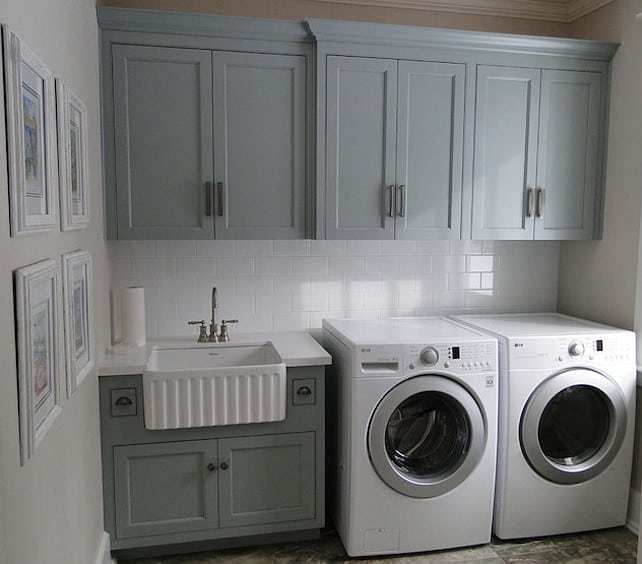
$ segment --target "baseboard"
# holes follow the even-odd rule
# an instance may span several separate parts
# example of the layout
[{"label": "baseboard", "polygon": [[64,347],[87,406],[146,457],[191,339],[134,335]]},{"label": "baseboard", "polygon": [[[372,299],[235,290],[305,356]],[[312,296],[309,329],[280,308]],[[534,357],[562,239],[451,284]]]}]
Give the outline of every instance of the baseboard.
[{"label": "baseboard", "polygon": [[637,535],[639,531],[640,525],[639,521],[640,519],[640,513],[641,493],[633,489],[630,489],[629,500],[627,515],[626,527]]},{"label": "baseboard", "polygon": [[95,563],[98,564],[117,564],[116,560],[112,558],[111,554],[110,543],[110,539],[109,535],[105,532],[103,532],[97,552]]}]

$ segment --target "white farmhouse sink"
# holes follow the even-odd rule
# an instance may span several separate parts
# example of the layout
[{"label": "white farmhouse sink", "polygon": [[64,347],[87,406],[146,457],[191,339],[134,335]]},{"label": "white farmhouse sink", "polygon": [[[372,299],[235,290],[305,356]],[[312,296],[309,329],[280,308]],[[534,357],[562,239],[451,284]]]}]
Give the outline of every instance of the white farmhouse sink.
[{"label": "white farmhouse sink", "polygon": [[286,376],[285,364],[271,343],[251,344],[212,344],[181,347],[157,347],[153,349],[143,376],[143,395],[145,428],[155,430],[267,422],[285,420]]}]

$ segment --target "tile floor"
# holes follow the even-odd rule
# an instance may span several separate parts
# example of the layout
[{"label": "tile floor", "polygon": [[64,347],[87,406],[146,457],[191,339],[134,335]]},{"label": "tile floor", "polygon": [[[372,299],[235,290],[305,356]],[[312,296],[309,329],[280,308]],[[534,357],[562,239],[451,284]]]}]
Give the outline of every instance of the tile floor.
[{"label": "tile floor", "polygon": [[593,563],[636,564],[637,537],[627,529],[623,527],[603,531],[507,542],[494,539],[490,545],[454,550],[386,557],[350,559],[345,552],[335,532],[330,530],[323,533],[320,540],[314,541],[225,550],[212,552],[121,561],[130,564],[307,564],[354,562],[358,564],[366,562],[380,562],[388,564],[443,564],[447,563],[498,564],[510,563],[527,564],[552,564],[557,563],[576,564]]}]

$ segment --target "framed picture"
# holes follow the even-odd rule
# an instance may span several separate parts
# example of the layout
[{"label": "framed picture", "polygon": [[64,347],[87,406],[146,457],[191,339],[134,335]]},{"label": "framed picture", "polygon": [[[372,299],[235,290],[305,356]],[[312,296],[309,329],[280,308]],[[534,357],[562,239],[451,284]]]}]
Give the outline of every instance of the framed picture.
[{"label": "framed picture", "polygon": [[4,24],[2,30],[3,57],[5,78],[5,100],[6,106],[11,232],[13,236],[41,232],[58,226],[57,213],[58,187],[55,91],[53,77],[42,61]]},{"label": "framed picture", "polygon": [[64,325],[66,369],[67,397],[71,396],[81,382],[90,372],[94,365],[93,318],[93,297],[92,260],[90,254],[84,250],[67,253],[62,256]]},{"label": "framed picture", "polygon": [[48,259],[38,263],[17,269],[15,273],[16,316],[19,389],[19,417],[21,464],[25,464],[43,439],[61,410],[60,403],[60,340],[58,318],[58,270],[54,260]]},{"label": "framed picture", "polygon": [[62,80],[56,78],[58,149],[60,204],[61,226],[63,231],[78,229],[85,227],[89,221],[88,170],[87,125],[87,111],[84,104],[65,84]]}]

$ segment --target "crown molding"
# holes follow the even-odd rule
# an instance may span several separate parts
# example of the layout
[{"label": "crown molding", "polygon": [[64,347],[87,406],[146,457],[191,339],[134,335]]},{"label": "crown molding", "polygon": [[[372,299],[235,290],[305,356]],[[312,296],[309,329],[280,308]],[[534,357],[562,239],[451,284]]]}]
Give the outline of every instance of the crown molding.
[{"label": "crown molding", "polygon": [[518,18],[570,23],[610,3],[615,0],[314,0],[317,2],[346,4],[392,8],[461,13],[479,15]]}]

